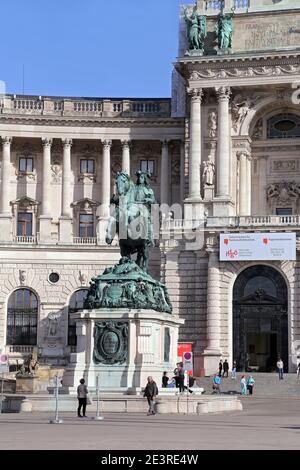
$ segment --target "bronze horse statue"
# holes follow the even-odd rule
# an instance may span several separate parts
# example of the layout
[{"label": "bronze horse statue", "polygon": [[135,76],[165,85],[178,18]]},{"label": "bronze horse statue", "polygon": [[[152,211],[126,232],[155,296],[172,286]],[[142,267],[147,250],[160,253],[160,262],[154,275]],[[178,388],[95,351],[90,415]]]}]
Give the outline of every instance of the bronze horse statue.
[{"label": "bronze horse statue", "polygon": [[150,252],[150,249],[154,244],[151,219],[151,205],[156,203],[154,193],[147,180],[150,174],[140,171],[137,172],[137,182],[135,185],[127,173],[123,172],[117,172],[116,179],[117,196],[113,196],[111,203],[115,205],[114,211],[108,222],[106,233],[106,243],[110,245],[117,233],[118,235],[121,255],[131,259],[131,255],[137,254],[136,262],[140,268],[147,272]]}]

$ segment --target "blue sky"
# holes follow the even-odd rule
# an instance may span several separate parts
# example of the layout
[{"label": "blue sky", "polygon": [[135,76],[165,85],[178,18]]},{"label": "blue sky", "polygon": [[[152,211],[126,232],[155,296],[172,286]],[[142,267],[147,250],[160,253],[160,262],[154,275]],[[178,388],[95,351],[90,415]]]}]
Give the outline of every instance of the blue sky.
[{"label": "blue sky", "polygon": [[7,93],[23,93],[22,76],[23,63],[25,70],[25,94],[75,96],[121,97],[170,97],[172,63],[176,59],[178,43],[178,22],[179,4],[184,3],[193,3],[178,0],[10,0],[2,0],[0,12],[1,16],[0,43],[1,58],[0,79],[5,81]]}]

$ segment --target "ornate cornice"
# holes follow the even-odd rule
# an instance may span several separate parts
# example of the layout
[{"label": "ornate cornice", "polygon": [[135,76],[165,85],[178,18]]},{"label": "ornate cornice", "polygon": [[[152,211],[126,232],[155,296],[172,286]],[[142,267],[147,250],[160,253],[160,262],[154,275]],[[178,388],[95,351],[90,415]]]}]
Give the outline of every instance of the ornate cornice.
[{"label": "ornate cornice", "polygon": [[205,70],[193,71],[190,76],[190,80],[196,80],[204,78],[213,79],[217,78],[222,79],[230,79],[234,78],[262,76],[269,77],[274,76],[291,75],[300,74],[300,66],[291,65],[283,66],[276,65],[274,66],[268,66],[246,67],[236,67],[227,70],[223,68],[219,69],[210,69],[206,68]]},{"label": "ornate cornice", "polygon": [[161,128],[162,127],[184,127],[184,118],[163,118],[149,119],[145,118],[141,119],[136,118],[128,119],[130,118],[120,119],[78,119],[63,117],[59,117],[51,118],[47,116],[19,115],[2,115],[0,117],[0,124],[33,125],[70,127],[68,126],[77,127],[98,127],[98,128],[110,126],[111,127],[155,127]]}]

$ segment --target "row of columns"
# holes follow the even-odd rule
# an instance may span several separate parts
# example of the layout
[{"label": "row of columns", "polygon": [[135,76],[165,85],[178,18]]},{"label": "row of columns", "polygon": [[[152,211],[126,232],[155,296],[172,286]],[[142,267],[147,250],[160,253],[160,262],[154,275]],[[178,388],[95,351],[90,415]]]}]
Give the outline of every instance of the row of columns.
[{"label": "row of columns", "polygon": [[[43,137],[42,142],[43,149],[42,182],[42,208],[41,213],[43,217],[48,218],[51,216],[51,154],[52,139]],[[62,139],[63,147],[62,190],[62,197],[61,216],[65,218],[71,218],[71,207],[72,199],[70,187],[71,169],[71,155],[72,139],[66,138]],[[10,200],[9,196],[10,176],[10,157],[12,137],[2,137],[2,178],[0,202],[0,214],[10,214]],[[102,140],[103,151],[102,160],[101,187],[102,217],[107,217],[110,203],[111,193],[110,180],[111,182],[111,152],[112,140]],[[162,204],[169,204],[170,200],[170,166],[169,141],[162,141],[160,186],[161,190],[160,198]],[[130,175],[130,141],[124,140],[122,143],[122,170]],[[184,170],[185,156],[184,145],[182,142],[180,154],[180,166],[183,171],[181,171],[180,192],[184,199]]]}]

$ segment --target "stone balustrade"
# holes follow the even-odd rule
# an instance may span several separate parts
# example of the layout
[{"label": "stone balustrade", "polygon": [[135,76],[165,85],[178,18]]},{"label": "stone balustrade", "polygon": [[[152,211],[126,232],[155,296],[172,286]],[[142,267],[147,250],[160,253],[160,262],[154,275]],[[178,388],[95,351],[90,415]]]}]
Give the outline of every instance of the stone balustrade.
[{"label": "stone balustrade", "polygon": [[171,117],[171,100],[167,98],[165,99],[116,99],[70,98],[48,97],[35,96],[13,95],[7,95],[3,98],[0,110],[1,114],[50,115],[63,116],[118,117],[142,117],[146,116]]},{"label": "stone balustrade", "polygon": [[300,215],[282,215],[284,216],[273,215],[263,216],[245,216],[241,217],[237,216],[225,217],[208,217],[202,220],[190,220],[184,219],[166,220],[163,224],[163,230],[189,230],[202,227],[207,228],[220,228],[229,230],[232,228],[250,228],[255,227],[259,228],[270,227],[300,227]]}]

